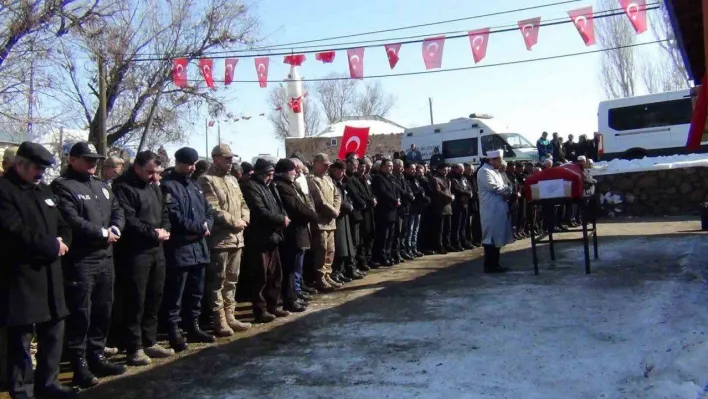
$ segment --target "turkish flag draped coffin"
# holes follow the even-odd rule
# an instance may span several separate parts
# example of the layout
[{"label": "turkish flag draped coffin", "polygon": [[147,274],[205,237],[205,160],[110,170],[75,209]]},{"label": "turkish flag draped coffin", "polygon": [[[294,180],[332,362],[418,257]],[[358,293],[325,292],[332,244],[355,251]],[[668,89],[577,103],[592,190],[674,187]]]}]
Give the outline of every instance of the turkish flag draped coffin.
[{"label": "turkish flag draped coffin", "polygon": [[533,200],[532,186],[537,184],[541,181],[558,180],[563,180],[571,183],[571,198],[576,199],[582,198],[584,193],[583,180],[583,174],[580,166],[571,163],[556,167],[547,168],[528,177],[524,186],[524,195],[529,200]]},{"label": "turkish flag draped coffin", "polygon": [[345,126],[338,155],[338,159],[345,159],[347,153],[353,152],[357,154],[359,158],[363,158],[366,154],[368,144],[369,132],[369,127],[362,128],[347,126]]},{"label": "turkish flag draped coffin", "polygon": [[[604,10],[599,14],[595,14],[592,6],[587,6],[568,11],[569,21],[550,21],[543,24],[541,17],[530,18],[518,21],[518,28],[521,34],[525,48],[529,51],[539,43],[539,33],[542,26],[564,23],[572,23],[586,46],[596,45],[596,36],[594,23],[597,18],[612,17],[617,14]],[[364,79],[364,55],[366,47],[384,47],[389,67],[392,71],[399,63],[402,43],[390,43],[382,46],[376,45],[346,49],[349,74],[352,79]],[[628,20],[638,35],[648,30],[647,11],[659,8],[653,2],[648,9],[646,0],[617,0]],[[409,42],[420,43],[422,57],[426,70],[438,69],[442,67],[444,48],[446,37],[442,35]],[[490,34],[506,32],[508,29],[493,30],[488,27],[468,31],[467,35],[474,63],[479,63],[486,58]],[[176,57],[173,61],[172,78],[176,87],[184,88],[188,86],[187,72],[189,59]],[[269,57],[255,57],[255,66],[260,87],[266,88],[268,80]],[[214,89],[213,64],[212,59],[199,59],[199,68],[208,87]],[[224,84],[228,86],[234,81],[237,58],[225,58],[224,63]],[[334,63],[337,50],[327,50],[325,51],[305,51],[305,53],[314,53],[314,59],[324,64]],[[290,54],[284,56],[283,62],[292,66],[301,66],[307,59],[305,54]],[[447,39],[456,39],[466,35],[447,36]]]}]

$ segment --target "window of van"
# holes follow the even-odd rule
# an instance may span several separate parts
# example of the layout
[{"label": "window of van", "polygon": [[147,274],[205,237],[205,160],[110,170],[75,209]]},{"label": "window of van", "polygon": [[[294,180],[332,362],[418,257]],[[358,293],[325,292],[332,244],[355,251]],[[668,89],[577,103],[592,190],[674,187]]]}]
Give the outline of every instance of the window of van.
[{"label": "window of van", "polygon": [[446,141],[442,141],[442,154],[445,159],[452,158],[456,158],[476,156],[478,155],[478,140],[475,136],[474,138],[470,138]]},{"label": "window of van", "polygon": [[622,131],[638,129],[662,127],[674,125],[690,124],[693,110],[692,103],[690,98],[681,99],[675,100],[608,109],[608,126],[617,131]]},{"label": "window of van", "polygon": [[489,134],[491,135],[482,136],[481,138],[482,150],[484,154],[492,150],[504,149],[504,157],[511,158],[516,156],[514,152],[511,149],[509,145],[503,138],[496,134]]}]

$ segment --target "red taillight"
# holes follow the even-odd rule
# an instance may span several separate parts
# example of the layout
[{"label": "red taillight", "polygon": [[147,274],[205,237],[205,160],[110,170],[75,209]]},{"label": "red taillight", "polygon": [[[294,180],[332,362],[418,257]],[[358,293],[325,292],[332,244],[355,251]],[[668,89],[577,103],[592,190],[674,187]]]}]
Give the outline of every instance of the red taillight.
[{"label": "red taillight", "polygon": [[601,158],[603,157],[604,153],[604,139],[602,134],[598,134],[598,157]]}]

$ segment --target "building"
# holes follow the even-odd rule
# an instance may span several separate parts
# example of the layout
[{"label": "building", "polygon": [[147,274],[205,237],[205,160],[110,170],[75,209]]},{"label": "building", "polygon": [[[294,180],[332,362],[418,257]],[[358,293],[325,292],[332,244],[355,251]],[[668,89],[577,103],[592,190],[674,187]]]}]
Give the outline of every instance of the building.
[{"label": "building", "polygon": [[0,154],[4,153],[4,152],[7,148],[15,146],[19,146],[22,141],[23,140],[18,140],[15,138],[10,134],[6,132],[0,132]]},{"label": "building", "polygon": [[336,159],[341,145],[341,140],[345,126],[358,127],[370,127],[369,140],[367,144],[367,153],[371,155],[380,154],[391,156],[395,151],[400,151],[402,138],[405,127],[380,116],[350,116],[330,125],[314,136],[302,138],[285,138],[285,145],[287,156],[297,152],[306,160],[312,159],[316,153],[327,153],[331,159]]}]

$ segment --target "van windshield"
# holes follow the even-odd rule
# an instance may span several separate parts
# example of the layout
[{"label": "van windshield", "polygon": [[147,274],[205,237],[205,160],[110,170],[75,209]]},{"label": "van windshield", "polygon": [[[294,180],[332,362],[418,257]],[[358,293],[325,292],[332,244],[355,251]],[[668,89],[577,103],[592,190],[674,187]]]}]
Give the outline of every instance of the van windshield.
[{"label": "van windshield", "polygon": [[498,135],[502,137],[512,148],[535,148],[535,146],[527,139],[521,135],[517,133],[498,133]]}]

